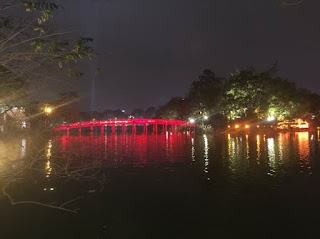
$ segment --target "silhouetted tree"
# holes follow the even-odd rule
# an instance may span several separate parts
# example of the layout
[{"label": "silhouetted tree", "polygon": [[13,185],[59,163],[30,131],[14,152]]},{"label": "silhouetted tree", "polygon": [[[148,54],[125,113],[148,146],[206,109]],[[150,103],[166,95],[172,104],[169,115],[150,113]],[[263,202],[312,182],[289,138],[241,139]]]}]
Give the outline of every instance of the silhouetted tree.
[{"label": "silhouetted tree", "polygon": [[181,97],[174,97],[165,105],[160,107],[157,113],[156,114],[156,118],[176,119],[186,119],[190,114],[190,106],[187,100]]},{"label": "silhouetted tree", "polygon": [[142,109],[134,109],[131,114],[133,117],[138,118],[144,118],[144,110]]},{"label": "silhouetted tree", "polygon": [[154,107],[150,107],[145,111],[144,116],[146,118],[154,118],[154,117],[156,113],[156,108]]},{"label": "silhouetted tree", "polygon": [[199,80],[192,83],[190,88],[187,94],[187,98],[193,114],[197,114],[203,112],[210,114],[217,113],[221,99],[221,96],[223,92],[223,88],[225,81],[225,79],[221,77],[217,77],[213,71],[207,69],[199,76]]}]

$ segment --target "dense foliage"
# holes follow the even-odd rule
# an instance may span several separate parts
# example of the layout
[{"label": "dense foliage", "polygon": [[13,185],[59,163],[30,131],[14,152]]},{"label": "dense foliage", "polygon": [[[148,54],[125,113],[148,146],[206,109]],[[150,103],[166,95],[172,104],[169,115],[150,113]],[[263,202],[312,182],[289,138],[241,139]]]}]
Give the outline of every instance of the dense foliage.
[{"label": "dense foliage", "polygon": [[297,89],[294,83],[275,76],[275,68],[264,72],[258,72],[252,68],[247,68],[231,74],[229,78],[218,77],[210,70],[206,70],[199,76],[199,80],[192,83],[189,90],[184,98],[174,97],[165,105],[158,110],[158,117],[165,118],[179,119],[200,118],[206,115],[211,117],[211,122],[216,119],[223,120],[247,119],[254,120],[261,120],[270,117],[274,117],[280,120],[291,119],[299,117],[308,119],[311,118],[319,117],[320,113],[320,96],[305,89]]}]

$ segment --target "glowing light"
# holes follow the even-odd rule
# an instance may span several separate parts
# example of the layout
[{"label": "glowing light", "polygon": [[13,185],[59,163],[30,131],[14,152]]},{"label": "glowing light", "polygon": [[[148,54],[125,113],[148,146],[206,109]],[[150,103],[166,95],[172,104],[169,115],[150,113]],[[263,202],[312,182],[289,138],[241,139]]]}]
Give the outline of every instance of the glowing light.
[{"label": "glowing light", "polygon": [[192,118],[188,121],[193,124],[194,122],[195,124],[195,119]]},{"label": "glowing light", "polygon": [[62,124],[55,127],[54,126],[54,130],[65,130],[68,128],[90,127],[94,127],[106,125],[122,124],[131,125],[149,124],[148,125],[154,124],[171,125],[175,125],[180,126],[185,125],[189,122],[181,120],[160,119],[123,119],[117,120],[117,117],[116,119],[108,120],[102,120],[86,121],[67,124]]},{"label": "glowing light", "polygon": [[235,129],[239,129],[240,127],[239,123],[238,125],[237,123],[235,126]]},{"label": "glowing light", "polygon": [[191,153],[192,161],[195,162],[195,147],[194,138],[191,138],[191,146],[192,144]]},{"label": "glowing light", "polygon": [[246,136],[246,157],[248,161],[250,158],[249,153],[250,149],[249,142],[249,137],[247,133]]},{"label": "glowing light", "polygon": [[298,147],[300,156],[300,160],[306,162],[307,164],[311,163],[309,162],[310,146],[309,137],[309,133],[308,131],[306,132],[299,132],[295,133],[296,138],[297,136],[298,142]]},{"label": "glowing light", "polygon": [[250,127],[250,125],[246,124],[245,127],[247,129],[251,128]]},{"label": "glowing light", "polygon": [[300,119],[296,119],[293,121],[287,121],[279,122],[277,127],[279,128],[277,129],[287,129],[291,128],[296,129],[309,129],[309,123],[307,121]]},{"label": "glowing light", "polygon": [[26,121],[22,121],[21,126],[22,128],[26,128],[27,126],[27,125]]},{"label": "glowing light", "polygon": [[205,115],[203,116],[204,120],[208,120],[209,117]]},{"label": "glowing light", "polygon": [[257,128],[260,128],[260,125],[257,125]]},{"label": "glowing light", "polygon": [[283,150],[284,150],[283,141],[283,135],[281,132],[279,135],[279,139],[278,143],[279,141],[279,147],[278,145],[279,149],[279,160],[283,160],[283,153],[284,155]]},{"label": "glowing light", "polygon": [[257,160],[260,161],[261,152],[260,143],[260,135],[257,135],[257,141],[256,139],[257,143]]},{"label": "glowing light", "polygon": [[44,112],[48,114],[52,113],[53,109],[50,107],[46,106],[44,109]]},{"label": "glowing light", "polygon": [[308,129],[309,127],[309,123],[301,119],[298,119],[297,122],[298,123],[297,127],[300,129]]},{"label": "glowing light", "polygon": [[[274,138],[268,138],[267,141],[268,154],[269,162],[269,166],[270,166],[273,171],[275,167],[275,161],[276,157],[275,150],[275,145]],[[272,176],[273,172],[270,171],[268,174],[271,176]]]},{"label": "glowing light", "polygon": [[273,116],[268,116],[267,121],[269,121],[270,122],[275,120],[276,118]]},{"label": "glowing light", "polygon": [[228,134],[228,156],[230,157],[232,152],[231,143],[231,136],[232,135]]},{"label": "glowing light", "polygon": [[204,164],[205,168],[204,166],[204,172],[206,173],[210,172],[208,171],[209,161],[209,145],[207,136],[205,134],[203,135],[204,139],[204,162],[205,160]]},{"label": "glowing light", "polygon": [[228,128],[231,128],[230,124],[229,126],[228,124]]}]

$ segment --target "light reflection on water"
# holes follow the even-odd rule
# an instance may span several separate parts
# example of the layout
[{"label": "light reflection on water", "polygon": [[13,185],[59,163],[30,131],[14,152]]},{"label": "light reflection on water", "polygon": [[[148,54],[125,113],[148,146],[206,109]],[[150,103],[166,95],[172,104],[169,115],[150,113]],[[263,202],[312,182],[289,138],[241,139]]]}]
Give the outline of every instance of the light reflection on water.
[{"label": "light reflection on water", "polygon": [[[55,159],[54,155],[62,155],[65,159],[70,158],[78,162],[90,160],[103,160],[105,167],[131,167],[142,168],[149,167],[173,170],[180,167],[192,167],[203,173],[203,176],[207,181],[211,179],[219,180],[219,176],[233,179],[248,178],[254,175],[277,177],[295,173],[311,175],[313,167],[318,165],[317,161],[319,157],[319,131],[315,133],[304,132],[284,133],[267,135],[255,134],[237,134],[219,135],[183,133],[173,134],[169,132],[162,134],[144,134],[106,135],[58,136],[46,142],[44,150],[46,178],[50,177],[52,169],[52,163]],[[0,140],[0,178],[8,169],[8,162],[23,160],[28,156],[28,139],[18,139],[8,141]]]},{"label": "light reflection on water", "polygon": [[[209,145],[208,138],[205,134],[203,135],[204,141],[204,171],[207,175],[209,172]],[[210,180],[210,177],[207,177],[207,180]]]},{"label": "light reflection on water", "polygon": [[[0,140],[0,187],[3,179],[19,162],[26,162],[31,154],[30,150],[34,144],[42,153],[43,160],[40,166],[46,171],[39,176],[40,180],[32,180],[25,183],[12,186],[18,199],[44,200],[50,205],[60,205],[77,197],[80,193],[86,198],[78,204],[85,208],[80,215],[88,220],[83,221],[77,228],[87,228],[88,224],[104,225],[109,217],[112,226],[114,219],[120,223],[115,232],[129,231],[127,235],[118,238],[132,238],[132,232],[126,225],[134,225],[134,230],[138,229],[140,235],[144,235],[146,228],[152,232],[148,238],[164,228],[177,230],[173,237],[164,235],[158,238],[181,238],[181,232],[192,227],[195,232],[190,238],[199,238],[199,232],[204,231],[205,237],[210,236],[221,228],[221,233],[216,237],[231,238],[240,235],[255,235],[255,239],[261,237],[261,232],[269,237],[278,237],[277,230],[284,230],[286,237],[288,233],[295,234],[294,228],[302,228],[303,234],[300,238],[313,238],[305,236],[306,231],[310,230],[310,221],[316,224],[319,213],[318,203],[320,196],[318,184],[320,173],[319,132],[249,134],[172,134],[168,132],[164,134],[105,135],[59,136],[36,143],[28,139]],[[110,179],[102,192],[91,194],[96,186],[82,182],[81,186],[68,180],[57,181],[54,176],[58,162],[66,162],[70,159],[70,163],[94,162],[99,159],[110,173]],[[226,237],[226,226],[235,230],[236,235]],[[58,222],[57,217],[50,222]]]}]

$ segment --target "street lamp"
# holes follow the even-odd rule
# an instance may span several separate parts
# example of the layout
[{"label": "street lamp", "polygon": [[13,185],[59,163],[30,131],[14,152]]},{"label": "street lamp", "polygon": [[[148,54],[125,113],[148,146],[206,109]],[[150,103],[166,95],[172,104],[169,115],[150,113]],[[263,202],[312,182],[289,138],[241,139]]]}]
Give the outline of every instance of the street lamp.
[{"label": "street lamp", "polygon": [[47,105],[46,104],[44,108],[43,108],[45,115],[46,113],[45,122],[45,126],[47,126],[49,121],[49,115],[53,112],[53,108]]},{"label": "street lamp", "polygon": [[204,120],[208,120],[209,117],[206,115],[204,115],[203,118]]},{"label": "street lamp", "polygon": [[51,107],[47,106],[44,108],[44,112],[48,115],[52,113],[53,109]]},{"label": "street lamp", "polygon": [[195,119],[192,118],[188,121],[192,124],[195,123]]}]

